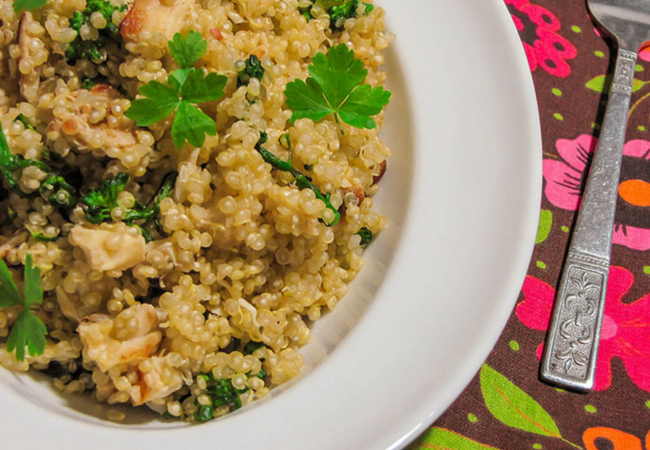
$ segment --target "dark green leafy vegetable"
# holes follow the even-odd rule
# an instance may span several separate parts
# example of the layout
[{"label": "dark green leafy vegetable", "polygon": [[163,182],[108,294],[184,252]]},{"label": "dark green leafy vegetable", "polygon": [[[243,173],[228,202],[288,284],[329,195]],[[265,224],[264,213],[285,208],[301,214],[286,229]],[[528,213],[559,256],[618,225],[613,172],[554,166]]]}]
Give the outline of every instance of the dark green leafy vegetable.
[{"label": "dark green leafy vegetable", "polygon": [[57,240],[58,240],[59,236],[49,237],[41,233],[36,233],[28,226],[26,226],[27,231],[29,232],[31,237],[37,241],[42,242],[53,242]]},{"label": "dark green leafy vegetable", "polygon": [[366,227],[362,227],[356,234],[360,236],[361,237],[361,241],[360,246],[364,247],[368,246],[371,242],[373,238],[373,234],[371,230]]},{"label": "dark green leafy vegetable", "polygon": [[313,5],[309,5],[308,7],[303,8],[299,8],[300,13],[304,18],[305,16],[306,21],[309,22],[313,19],[312,12]]},{"label": "dark green leafy vegetable", "polygon": [[212,406],[206,405],[201,405],[194,415],[195,420],[200,423],[209,421],[214,418],[214,411]]},{"label": "dark green leafy vegetable", "polygon": [[234,388],[230,379],[226,379],[214,380],[210,373],[210,381],[206,389],[206,393],[211,397],[213,406],[219,407],[220,406],[228,406],[236,410],[242,406],[240,395],[246,392],[249,388],[241,389],[241,390]]},{"label": "dark green leafy vegetable", "polygon": [[123,191],[130,180],[130,176],[124,172],[103,181],[98,189],[91,190],[85,195],[81,197],[80,202],[84,210],[87,220],[93,224],[100,224],[112,220],[111,215],[111,211],[118,206],[117,201],[120,194]]},{"label": "dark green leafy vegetable", "polygon": [[249,341],[244,347],[242,351],[243,355],[249,355],[253,354],[256,350],[265,346],[262,342]]},{"label": "dark green leafy vegetable", "polygon": [[31,130],[31,131],[35,131],[35,130],[28,118],[23,114],[21,112],[14,120],[14,122],[19,122],[23,124],[25,128]]},{"label": "dark green leafy vegetable", "polygon": [[90,78],[86,78],[81,82],[81,86],[83,89],[90,90],[94,87],[96,83],[95,79]]},{"label": "dark green leafy vegetable", "polygon": [[43,355],[46,343],[47,330],[45,324],[30,310],[33,306],[43,304],[43,292],[40,284],[41,278],[40,268],[33,266],[33,260],[31,254],[27,254],[24,272],[24,283],[23,296],[19,291],[5,262],[0,259],[0,307],[5,308],[17,305],[21,305],[23,309],[14,323],[6,343],[6,350],[10,353],[15,351],[16,360],[24,361],[26,346],[30,356]]},{"label": "dark green leafy vegetable", "polygon": [[266,162],[276,169],[292,174],[296,180],[296,183],[300,189],[311,189],[315,194],[316,198],[324,202],[327,208],[333,212],[333,219],[324,223],[328,226],[335,226],[340,220],[340,213],[332,204],[330,200],[331,194],[329,193],[325,195],[321,192],[319,188],[313,184],[312,180],[294,168],[291,162],[285,162],[264,148],[263,145],[268,139],[267,133],[261,131],[259,140],[256,145],[256,149],[261,155]]},{"label": "dark green leafy vegetable", "polygon": [[290,150],[292,149],[292,145],[289,133],[285,133],[280,136],[279,141],[280,145],[286,149]]},{"label": "dark green leafy vegetable", "polygon": [[329,14],[330,18],[330,28],[334,31],[342,30],[345,20],[351,18],[355,18],[359,16],[359,5],[363,4],[365,7],[363,11],[363,15],[369,15],[374,9],[374,5],[367,3],[363,3],[358,0],[312,0],[312,5],[305,7],[299,8],[302,15],[309,21],[314,18],[312,10],[314,5],[318,6]]},{"label": "dark green leafy vegetable", "polygon": [[260,369],[258,373],[254,375],[254,376],[263,380],[265,380],[267,376],[267,372],[262,368],[263,369]]},{"label": "dark green leafy vegetable", "polygon": [[25,11],[31,11],[35,9],[43,7],[47,2],[47,0],[15,0],[13,4],[13,8],[16,13],[19,13]]},{"label": "dark green leafy vegetable", "polygon": [[191,31],[185,39],[179,32],[168,44],[173,57],[182,68],[170,73],[167,86],[157,81],[152,81],[142,86],[138,92],[146,98],[134,100],[125,115],[141,126],[149,126],[164,119],[175,112],[171,130],[172,141],[177,148],[182,148],[186,141],[197,148],[204,144],[206,135],[212,136],[216,135],[216,125],[213,119],[204,113],[196,104],[222,99],[228,78],[214,73],[205,74],[203,70],[189,67],[198,61],[207,49],[207,43],[197,31]]},{"label": "dark green leafy vegetable", "polygon": [[327,55],[319,53],[315,56],[309,68],[310,76],[306,81],[296,80],[286,85],[285,94],[288,107],[293,110],[292,123],[299,119],[308,118],[316,123],[332,113],[337,121],[341,120],[349,125],[359,128],[375,129],[377,125],[372,116],[379,114],[388,103],[392,94],[381,87],[374,88],[368,84],[363,84],[368,74],[361,61],[355,58],[354,51],[350,50],[345,43],[330,49]]},{"label": "dark green leafy vegetable", "polygon": [[[14,155],[9,148],[5,134],[0,127],[0,175],[2,175],[9,190],[23,197],[34,195],[23,191],[20,186],[19,181],[22,176],[22,171],[28,167],[33,166],[38,168],[47,174],[46,178],[42,181],[38,193],[52,204],[56,206],[61,206],[70,207],[76,203],[76,189],[65,180],[61,175],[57,173],[47,164],[39,160],[26,159],[20,155]],[[14,173],[19,173],[16,178]]]},{"label": "dark green leafy vegetable", "polygon": [[248,84],[251,78],[256,78],[261,81],[264,75],[265,70],[262,66],[261,62],[256,55],[252,54],[245,61],[245,68],[238,72],[238,87],[244,85]]},{"label": "dark green leafy vegetable", "polygon": [[345,20],[358,17],[359,6],[362,4],[365,6],[364,13],[366,15],[370,14],[374,8],[373,4],[359,2],[359,0],[351,0],[339,5],[335,5],[329,8],[328,12],[330,16],[330,28],[333,30],[342,30]]},{"label": "dark green leafy vegetable", "polygon": [[[125,4],[117,6],[106,0],[87,0],[85,11],[76,11],[69,20],[69,26],[77,32],[77,36],[69,45],[65,52],[67,60],[73,62],[79,59],[89,59],[95,62],[101,61],[105,58],[102,52],[102,48],[110,42],[121,42],[121,38],[118,27],[113,23],[112,18],[114,11],[125,11],[129,7]],[[94,40],[82,40],[80,31],[83,25],[91,25],[91,15],[96,12],[101,13],[107,23],[106,27],[99,30],[99,37]]]},{"label": "dark green leafy vegetable", "polygon": [[[237,389],[233,386],[231,379],[220,379],[216,380],[211,372],[196,376],[204,379],[207,386],[205,392],[210,398],[212,402],[212,406],[200,405],[193,418],[198,422],[205,422],[211,420],[214,416],[214,409],[223,406],[227,406],[232,411],[242,407],[241,395],[247,392],[250,388]],[[267,373],[263,369],[253,376],[264,380],[267,378]],[[248,377],[252,376],[249,372]]]},{"label": "dark green leafy vegetable", "polygon": [[[112,221],[111,211],[118,206],[118,198],[130,180],[130,175],[122,173],[103,181],[98,188],[90,191],[79,200],[87,219],[90,223],[97,224]],[[135,205],[126,211],[123,222],[131,226],[137,226],[148,243],[152,239],[146,227],[153,223],[160,229],[158,221],[160,202],[169,195],[174,186],[177,175],[174,171],[165,176],[156,193],[148,203],[144,204],[136,201]]]}]

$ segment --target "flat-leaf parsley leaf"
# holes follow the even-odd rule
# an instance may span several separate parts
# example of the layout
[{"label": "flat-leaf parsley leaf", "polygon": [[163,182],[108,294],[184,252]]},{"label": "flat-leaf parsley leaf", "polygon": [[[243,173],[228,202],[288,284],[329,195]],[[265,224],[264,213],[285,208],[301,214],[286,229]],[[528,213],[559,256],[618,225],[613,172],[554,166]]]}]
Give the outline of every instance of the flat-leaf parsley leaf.
[{"label": "flat-leaf parsley leaf", "polygon": [[43,304],[43,292],[41,286],[41,273],[39,268],[33,265],[32,254],[27,254],[24,272],[24,295],[21,296],[5,262],[0,259],[0,307],[4,308],[17,305],[22,305],[23,309],[14,323],[6,342],[6,351],[10,353],[14,351],[17,360],[24,361],[26,346],[30,356],[43,355],[46,343],[47,328],[40,318],[31,312],[31,306]]},{"label": "flat-leaf parsley leaf", "polygon": [[172,41],[168,42],[170,52],[181,68],[185,69],[193,67],[196,62],[204,55],[207,49],[207,42],[202,37],[201,33],[191,30],[185,38],[180,33],[176,33],[173,37]]},{"label": "flat-leaf parsley leaf", "polygon": [[372,117],[380,113],[390,100],[391,93],[380,87],[374,88],[368,84],[363,84],[368,74],[361,61],[355,58],[354,51],[348,48],[345,43],[330,49],[327,55],[319,53],[314,57],[309,69],[310,76],[306,81],[296,80],[286,85],[285,94],[289,108],[293,110],[292,123],[299,119],[308,118],[316,122],[323,119],[330,114],[334,114],[336,120],[340,120],[354,127],[372,129],[376,128],[377,124]]},{"label": "flat-leaf parsley leaf", "polygon": [[206,135],[214,136],[216,132],[216,125],[213,119],[203,112],[196,104],[218,100],[223,97],[228,77],[214,73],[205,74],[203,70],[191,66],[197,62],[207,49],[207,43],[197,31],[191,31],[185,38],[178,32],[168,44],[172,54],[181,68],[168,75],[168,86],[156,81],[152,81],[142,86],[139,91],[144,98],[134,100],[126,113],[127,117],[135,121],[140,126],[149,126],[164,119],[175,112],[171,130],[171,136],[175,146],[180,149],[187,142],[196,147],[204,145]]}]

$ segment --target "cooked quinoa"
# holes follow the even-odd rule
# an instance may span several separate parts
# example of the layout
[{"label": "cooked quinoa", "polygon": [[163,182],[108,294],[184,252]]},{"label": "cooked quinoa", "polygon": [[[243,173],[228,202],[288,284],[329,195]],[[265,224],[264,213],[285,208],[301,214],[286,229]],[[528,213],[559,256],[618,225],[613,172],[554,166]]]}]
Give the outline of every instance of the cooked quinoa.
[{"label": "cooked quinoa", "polygon": [[[112,25],[95,11],[78,32],[70,26],[74,13],[86,10],[86,0],[51,0],[33,11],[15,13],[12,1],[0,1],[0,120],[10,151],[29,160],[42,160],[76,181],[80,195],[123,173],[129,180],[106,221],[92,223],[81,203],[65,210],[38,193],[48,174],[35,164],[21,170],[16,190],[3,181],[0,191],[0,255],[21,290],[27,254],[42,272],[43,303],[32,310],[48,328],[44,354],[18,360],[5,344],[21,310],[16,306],[0,308],[0,365],[15,371],[41,370],[53,376],[55,387],[67,394],[87,392],[103,403],[145,405],[165,417],[199,422],[218,417],[262,397],[300,373],[304,362],[298,350],[310,341],[310,324],[336,306],[363,265],[362,229],[375,236],[386,226],[386,218],[373,210],[373,201],[390,152],[378,136],[384,113],[375,116],[377,129],[359,129],[329,116],[317,122],[304,118],[291,123],[292,112],[286,105],[285,88],[290,81],[306,78],[313,57],[345,43],[368,71],[366,83],[378,87],[385,84],[384,53],[394,37],[384,29],[384,10],[361,3],[356,17],[335,21],[312,0],[157,0],[113,1]],[[171,137],[172,115],[148,126],[139,126],[125,115],[143,85],[155,80],[167,85],[169,74],[180,68],[170,53],[168,40],[197,31],[208,44],[196,67],[228,77],[223,98],[199,104],[202,111],[216,123],[216,133],[198,147],[186,143],[178,150]],[[310,178],[342,216],[332,227],[332,213],[311,189],[301,188],[289,173],[274,169],[257,150],[262,132],[269,133],[265,148]],[[156,220],[143,227],[127,221],[129,210],[152,199],[167,174],[176,174],[171,192],[160,201]],[[71,43],[95,40],[114,25],[117,38],[105,38],[97,57],[70,56]],[[252,54],[264,70],[263,78],[238,79]],[[109,419],[120,420],[124,416],[112,410]]]}]

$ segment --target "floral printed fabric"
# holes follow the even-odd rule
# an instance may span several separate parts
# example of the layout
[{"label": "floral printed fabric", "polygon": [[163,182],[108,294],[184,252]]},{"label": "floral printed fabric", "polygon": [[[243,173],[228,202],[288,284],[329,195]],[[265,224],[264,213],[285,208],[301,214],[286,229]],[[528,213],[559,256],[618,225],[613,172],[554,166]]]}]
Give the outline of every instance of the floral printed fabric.
[{"label": "floral printed fabric", "polygon": [[520,35],[536,87],[543,135],[543,172],[544,184],[537,244],[523,288],[508,324],[495,348],[479,373],[466,390],[440,419],[412,445],[410,449],[480,450],[485,449],[518,450],[531,449],[650,450],[650,48],[640,52],[636,73],[620,183],[609,283],[595,390],[587,395],[567,392],[539,382],[539,364],[563,260],[580,202],[585,179],[596,147],[609,83],[608,73],[613,48],[589,17],[584,0],[503,0]]}]

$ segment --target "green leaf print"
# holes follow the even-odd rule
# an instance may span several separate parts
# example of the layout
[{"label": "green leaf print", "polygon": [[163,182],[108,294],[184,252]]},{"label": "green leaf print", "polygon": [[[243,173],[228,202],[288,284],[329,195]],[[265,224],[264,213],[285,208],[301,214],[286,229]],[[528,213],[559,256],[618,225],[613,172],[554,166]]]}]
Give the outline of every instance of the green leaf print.
[{"label": "green leaf print", "polygon": [[540,216],[539,225],[536,243],[537,244],[544,242],[547,238],[550,232],[552,226],[553,216],[552,212],[549,210],[540,210]]},{"label": "green leaf print", "polygon": [[410,447],[410,450],[500,450],[495,447],[484,445],[454,432],[443,428],[434,427],[430,429]]},{"label": "green leaf print", "polygon": [[535,400],[497,371],[486,364],[484,364],[480,372],[480,384],[486,406],[497,419],[508,426],[525,431],[541,435],[562,439],[560,432],[554,420]]},{"label": "green leaf print", "polygon": [[[596,92],[602,93],[605,92],[605,87],[609,87],[611,83],[611,76],[607,75],[600,75],[593,78],[587,82],[586,87]],[[644,87],[648,82],[636,79],[633,82],[633,92],[637,91]]]}]

